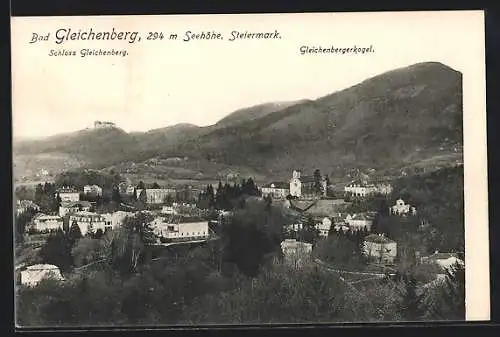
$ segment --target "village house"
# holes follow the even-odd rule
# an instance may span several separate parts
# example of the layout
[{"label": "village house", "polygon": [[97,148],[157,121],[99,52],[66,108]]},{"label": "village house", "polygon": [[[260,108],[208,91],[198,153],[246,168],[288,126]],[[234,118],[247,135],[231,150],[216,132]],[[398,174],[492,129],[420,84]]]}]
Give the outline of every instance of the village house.
[{"label": "village house", "polygon": [[292,178],[290,179],[289,186],[290,195],[294,197],[307,199],[311,199],[318,198],[323,196],[326,197],[327,193],[327,182],[326,177],[322,177],[320,182],[322,191],[321,195],[316,191],[315,182],[314,176],[301,176],[301,170],[294,170],[292,174]]},{"label": "village house", "polygon": [[392,193],[393,189],[392,185],[388,183],[380,183],[376,185],[377,191],[377,193],[384,195],[389,195]]},{"label": "village house", "polygon": [[135,188],[135,186],[131,185],[127,182],[120,182],[122,183],[118,184],[118,189],[120,196],[125,197],[127,197],[134,196]]},{"label": "village house", "polygon": [[178,214],[178,213],[174,205],[170,206],[163,206],[161,212],[163,214],[173,215]]},{"label": "village house", "polygon": [[165,203],[166,199],[169,197],[175,198],[176,194],[176,190],[172,188],[163,188],[159,189],[136,189],[136,198],[148,204],[161,204]]},{"label": "village house", "polygon": [[311,257],[312,248],[312,244],[309,243],[299,242],[294,239],[285,239],[281,244],[281,248],[283,255],[285,264],[289,265],[295,268],[300,268],[309,262]]},{"label": "village house", "polygon": [[80,229],[82,235],[86,235],[88,233],[95,233],[100,228],[103,232],[106,231],[106,220],[103,215],[91,212],[81,211],[70,215],[69,222],[69,226],[71,226],[76,222]]},{"label": "village house", "polygon": [[90,211],[92,207],[91,203],[87,201],[73,201],[69,202],[62,202],[60,206],[59,207],[59,216],[62,217],[67,216],[65,215],[70,214],[82,211]]},{"label": "village house", "polygon": [[421,263],[434,263],[438,265],[443,271],[451,271],[451,267],[457,264],[464,265],[464,261],[458,258],[458,255],[454,253],[442,253],[436,250],[434,253],[428,256],[421,257]]},{"label": "village house", "polygon": [[75,202],[80,200],[80,193],[75,189],[71,187],[64,187],[57,190],[56,197],[58,194],[59,198],[60,196],[61,202]]},{"label": "village house", "polygon": [[370,258],[374,259],[377,263],[393,263],[397,255],[397,246],[396,242],[386,237],[382,234],[371,234],[365,237],[363,250],[365,255]]},{"label": "village house", "polygon": [[332,225],[332,221],[327,217],[324,217],[321,222],[314,227],[319,231],[319,235],[322,237],[328,237]]},{"label": "village house", "polygon": [[24,213],[31,209],[32,210],[37,212],[40,211],[40,207],[37,204],[30,200],[17,200],[16,205],[16,214],[19,215],[20,215]]},{"label": "village house", "polygon": [[119,211],[112,213],[108,213],[102,214],[102,218],[103,217],[105,222],[103,231],[105,232],[109,230],[113,230],[118,228],[123,225],[124,222],[127,217],[133,217],[135,214],[131,212]]},{"label": "village house", "polygon": [[272,182],[262,187],[261,190],[263,196],[270,196],[274,199],[283,199],[287,197],[290,193],[290,191],[289,186],[291,185],[281,182]]},{"label": "village house", "polygon": [[373,217],[372,217],[367,214],[361,214],[346,215],[345,222],[350,229],[354,231],[365,230],[370,231],[373,223]]},{"label": "village house", "polygon": [[346,215],[345,217],[341,212],[335,214],[331,217],[332,223],[332,225],[335,230],[338,231],[342,230],[343,231],[347,231],[350,229],[349,228],[346,222]]},{"label": "village house", "polygon": [[135,187],[133,186],[127,186],[125,190],[125,194],[129,196],[130,196],[134,195],[135,189]]},{"label": "village house", "polygon": [[161,238],[174,241],[198,240],[207,239],[210,235],[207,221],[197,218],[178,216],[170,216],[166,217],[157,217],[152,224],[154,233]]},{"label": "village house", "polygon": [[60,281],[64,280],[58,267],[54,265],[46,264],[36,264],[38,265],[33,265],[26,268],[25,270],[21,271],[21,284],[25,286],[32,287],[36,286],[44,279],[54,279]]},{"label": "village house", "polygon": [[348,195],[358,197],[365,197],[377,193],[377,188],[372,184],[368,184],[361,182],[351,182],[351,183],[344,187],[344,192]]},{"label": "village house", "polygon": [[296,223],[292,224],[286,225],[284,227],[285,231],[289,232],[298,232],[302,230],[303,228],[303,224],[301,223]]},{"label": "village house", "polygon": [[101,187],[97,185],[85,185],[83,191],[84,189],[84,194],[88,195],[97,196],[102,196],[103,191]]},{"label": "village house", "polygon": [[31,228],[39,232],[54,231],[58,230],[63,228],[63,220],[60,216],[54,215],[49,215],[38,213],[33,219]]},{"label": "village house", "polygon": [[415,207],[408,204],[405,204],[405,203],[400,197],[393,206],[389,207],[389,214],[392,215],[398,215],[402,216],[411,215],[416,215],[416,209]]}]

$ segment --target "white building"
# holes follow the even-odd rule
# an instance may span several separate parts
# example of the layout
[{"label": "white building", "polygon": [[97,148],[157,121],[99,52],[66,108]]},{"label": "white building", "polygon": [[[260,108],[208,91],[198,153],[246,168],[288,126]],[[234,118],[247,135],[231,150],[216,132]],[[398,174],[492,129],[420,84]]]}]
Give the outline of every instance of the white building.
[{"label": "white building", "polygon": [[60,199],[61,197],[61,202],[75,202],[80,200],[80,194],[76,189],[69,187],[63,187],[57,191],[56,196],[59,195]]},{"label": "white building", "polygon": [[90,210],[92,206],[89,202],[85,201],[77,201],[75,202],[62,202],[59,208],[59,216],[64,217],[65,215],[74,213],[82,211],[86,211],[86,212],[90,211]]},{"label": "white building", "polygon": [[366,229],[366,230],[370,231],[373,223],[373,218],[365,214],[355,214],[351,215],[347,215],[345,222],[350,229],[354,231],[362,230]]},{"label": "white building", "polygon": [[29,209],[31,209],[35,211],[40,211],[40,207],[37,204],[30,200],[17,200],[16,203],[16,211],[17,215],[23,214],[24,213]]},{"label": "white building", "polygon": [[381,234],[372,234],[365,237],[364,244],[364,254],[369,257],[373,258],[376,262],[387,263],[393,263],[397,255],[397,246],[396,242],[388,238]]},{"label": "white building", "polygon": [[352,196],[363,197],[365,197],[376,193],[377,189],[374,185],[370,184],[356,183],[353,182],[346,186],[344,188],[345,193]]},{"label": "white building", "polygon": [[200,221],[197,219],[177,219],[173,221],[172,220],[160,217],[154,220],[152,225],[154,232],[156,235],[165,239],[176,241],[177,240],[181,241],[188,240],[196,240],[207,239],[210,235],[208,225],[208,221]]},{"label": "white building", "polygon": [[302,230],[303,228],[303,224],[301,223],[293,223],[295,224],[286,225],[285,224],[284,229],[289,232],[298,232]]},{"label": "white building", "polygon": [[54,265],[46,264],[39,264],[37,265],[33,265],[26,268],[26,270],[21,271],[21,284],[27,286],[33,287],[39,284],[41,280],[51,278],[51,279],[60,280],[60,281],[64,280],[58,267]]},{"label": "white building", "polygon": [[416,215],[416,208],[408,204],[405,204],[405,203],[401,198],[397,200],[395,205],[391,206],[389,209],[389,214],[394,215]]},{"label": "white building", "polygon": [[97,185],[85,185],[84,188],[84,194],[96,196],[102,196],[103,191],[101,187]]},{"label": "white building", "polygon": [[316,225],[316,229],[319,231],[319,235],[323,237],[328,237],[328,235],[332,225],[332,221],[327,217],[325,217],[320,223]]},{"label": "white building", "polygon": [[173,204],[173,206],[163,206],[161,212],[161,213],[170,215],[174,215],[178,214],[177,210],[176,209]]},{"label": "white building", "polygon": [[281,244],[281,249],[283,253],[285,263],[294,267],[298,268],[308,262],[311,256],[312,248],[312,244],[309,243],[299,242],[294,239],[285,239]]},{"label": "white building", "polygon": [[171,188],[164,188],[160,189],[136,189],[136,197],[137,199],[149,204],[163,204],[168,197],[176,197],[176,190]]},{"label": "white building", "polygon": [[100,214],[89,212],[81,211],[70,215],[69,222],[70,227],[76,222],[78,225],[82,234],[85,235],[90,232],[95,233],[100,228],[103,232],[110,228],[106,226],[106,220],[104,216]]},{"label": "white building", "polygon": [[280,182],[273,182],[263,186],[261,189],[263,196],[270,196],[275,199],[283,199],[290,194],[289,184],[284,183]]},{"label": "white building", "polygon": [[60,216],[54,215],[47,215],[39,213],[33,218],[33,223],[32,227],[37,231],[42,231],[40,232],[49,231],[55,231],[63,228],[63,220]]},{"label": "white building", "polygon": [[451,267],[457,264],[464,266],[464,261],[458,258],[457,254],[451,253],[440,253],[439,251],[435,251],[434,254],[424,257],[422,257],[422,262],[428,262],[437,264],[437,265],[443,269],[443,271],[451,271]]},{"label": "white building", "polygon": [[124,222],[127,217],[132,217],[136,215],[132,212],[118,211],[117,212],[111,213],[102,214],[103,217],[105,222],[103,231],[105,232],[106,231],[112,229],[116,229],[123,225]]},{"label": "white building", "polygon": [[344,192],[348,195],[360,197],[365,197],[376,194],[389,195],[394,190],[391,184],[384,182],[376,183],[378,184],[369,183],[367,179],[360,179],[356,181],[353,181],[344,187]]},{"label": "white building", "polygon": [[133,186],[127,186],[125,192],[128,195],[133,195],[135,190],[135,187]]}]

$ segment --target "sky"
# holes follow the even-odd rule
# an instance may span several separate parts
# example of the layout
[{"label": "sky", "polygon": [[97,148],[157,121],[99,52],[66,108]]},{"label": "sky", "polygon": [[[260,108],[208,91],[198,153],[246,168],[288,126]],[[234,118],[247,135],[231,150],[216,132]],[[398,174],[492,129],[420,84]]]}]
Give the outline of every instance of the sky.
[{"label": "sky", "polygon": [[[368,78],[392,69],[426,61],[440,62],[466,74],[477,54],[482,52],[482,41],[477,41],[478,20],[482,20],[482,12],[408,12],[390,13],[223,15],[127,17],[13,18],[12,29],[13,105],[13,137],[42,137],[92,127],[94,120],[112,121],[126,131],[142,131],[182,123],[190,123],[202,126],[213,124],[235,110],[262,103],[317,98],[356,84]],[[52,39],[57,28],[87,29],[92,27],[94,31],[115,30],[140,32],[143,41],[133,44],[122,41],[71,41],[58,45]],[[330,47],[373,46],[375,53],[360,55],[300,55],[300,46]],[[50,49],[80,52],[82,48],[111,48],[128,50],[128,56],[73,57],[69,56],[48,56]],[[227,41],[231,31],[269,32],[280,31],[281,39]],[[221,41],[180,41],[187,30],[195,32],[218,31],[226,38]],[[145,36],[150,32],[178,33],[179,41],[146,41]],[[29,44],[33,32],[50,33],[50,40]]]}]

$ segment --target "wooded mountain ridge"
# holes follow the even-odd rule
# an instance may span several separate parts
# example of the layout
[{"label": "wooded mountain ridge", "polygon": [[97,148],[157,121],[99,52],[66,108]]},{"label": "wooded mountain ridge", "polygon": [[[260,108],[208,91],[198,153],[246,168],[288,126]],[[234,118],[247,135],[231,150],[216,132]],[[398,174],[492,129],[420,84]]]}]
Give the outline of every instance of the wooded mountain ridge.
[{"label": "wooded mountain ridge", "polygon": [[425,62],[393,70],[371,78],[351,87],[317,99],[263,104],[235,111],[211,126],[201,127],[185,123],[143,132],[128,133],[119,128],[101,129],[89,129],[58,135],[35,141],[14,141],[14,155],[36,155],[44,153],[69,153],[84,159],[92,168],[101,168],[128,161],[139,162],[155,157],[186,157],[210,163],[247,167],[270,176],[288,175],[294,167],[310,172],[318,167],[326,174],[344,173],[347,168],[368,168],[376,170],[399,169],[416,165],[455,164],[462,161],[463,128],[462,91],[462,74],[440,63],[434,62]]}]

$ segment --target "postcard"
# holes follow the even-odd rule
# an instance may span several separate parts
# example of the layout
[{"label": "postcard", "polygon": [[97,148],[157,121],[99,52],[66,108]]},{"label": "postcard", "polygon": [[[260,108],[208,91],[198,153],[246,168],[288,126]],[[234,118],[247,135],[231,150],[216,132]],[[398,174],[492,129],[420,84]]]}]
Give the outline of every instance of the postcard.
[{"label": "postcard", "polygon": [[32,17],[12,17],[13,170],[16,326],[20,328],[223,326],[277,324],[424,322],[490,320],[484,17],[483,11],[431,11],[427,12],[370,12],[348,13]]}]

